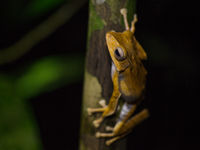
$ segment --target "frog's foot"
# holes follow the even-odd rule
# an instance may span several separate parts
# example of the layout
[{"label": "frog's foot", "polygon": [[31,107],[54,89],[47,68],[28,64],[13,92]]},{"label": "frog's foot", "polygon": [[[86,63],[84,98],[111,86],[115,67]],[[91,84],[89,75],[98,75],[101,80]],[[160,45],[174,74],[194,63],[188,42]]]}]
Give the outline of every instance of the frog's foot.
[{"label": "frog's foot", "polygon": [[108,146],[112,144],[114,142],[123,137],[124,137],[124,135],[116,136],[115,133],[103,133],[97,132],[95,136],[98,138],[107,137],[107,138],[112,137],[112,138],[106,141],[106,145]]},{"label": "frog's foot", "polygon": [[106,100],[105,99],[101,99],[99,102],[99,103],[103,108],[107,107],[106,102]]},{"label": "frog's foot", "polygon": [[108,137],[112,137],[116,134],[112,133],[106,133],[96,132],[96,136],[95,134],[96,138]]},{"label": "frog's foot", "polygon": [[108,126],[107,126],[105,128],[106,131],[112,131],[113,133],[114,127]]},{"label": "frog's foot", "polygon": [[116,141],[124,137],[126,135],[119,135],[121,136],[117,136],[110,139],[106,141],[106,145],[109,146]]},{"label": "frog's foot", "polygon": [[103,99],[99,101],[100,106],[103,106],[100,108],[87,108],[88,115],[92,115],[93,113],[104,112],[106,110],[107,104],[106,106],[106,101]]},{"label": "frog's foot", "polygon": [[88,115],[92,115],[93,113],[104,112],[105,110],[105,108],[87,108],[87,111]]},{"label": "frog's foot", "polygon": [[134,17],[131,23],[131,27],[130,31],[134,33],[135,31],[135,23],[139,20],[137,18],[137,14],[134,14]]},{"label": "frog's foot", "polygon": [[106,141],[106,145],[109,145],[118,140],[124,137],[132,131],[135,126],[139,124],[146,119],[149,115],[149,113],[147,109],[144,109],[144,110],[140,112],[131,118],[127,121],[126,122],[122,121],[118,122],[115,126],[114,128],[110,127],[107,127],[108,130],[112,130],[112,132],[110,133],[105,133],[97,132],[96,135],[97,138],[105,138],[110,137],[112,138]]},{"label": "frog's foot", "polygon": [[101,116],[100,118],[93,121],[93,125],[97,128],[98,128],[103,120],[103,118]]}]

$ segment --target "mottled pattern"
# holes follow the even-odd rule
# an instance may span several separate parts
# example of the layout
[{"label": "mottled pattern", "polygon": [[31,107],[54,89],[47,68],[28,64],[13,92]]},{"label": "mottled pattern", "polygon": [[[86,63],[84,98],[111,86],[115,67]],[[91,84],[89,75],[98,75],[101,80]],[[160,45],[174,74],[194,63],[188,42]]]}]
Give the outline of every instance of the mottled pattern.
[{"label": "mottled pattern", "polygon": [[113,89],[112,85],[112,81],[110,77],[111,71],[110,73],[111,67],[111,61],[107,47],[106,43],[105,36],[107,32],[113,30],[122,31],[122,27],[120,24],[120,19],[119,19],[117,24],[116,24],[110,20],[111,14],[111,10],[109,6],[105,1],[103,4],[94,6],[97,13],[104,22],[105,22],[106,26],[105,26],[100,30],[96,30],[92,32],[90,37],[88,38],[89,42],[87,54],[87,58],[91,59],[87,59],[86,63],[87,71],[93,75],[97,77],[102,87],[102,97],[103,97],[108,101],[112,93],[112,89]]}]

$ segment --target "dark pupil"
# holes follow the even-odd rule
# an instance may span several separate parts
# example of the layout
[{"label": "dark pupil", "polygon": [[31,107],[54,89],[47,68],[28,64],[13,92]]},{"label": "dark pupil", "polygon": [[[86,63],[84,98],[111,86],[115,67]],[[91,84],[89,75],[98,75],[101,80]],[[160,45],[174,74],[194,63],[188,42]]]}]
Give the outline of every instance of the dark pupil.
[{"label": "dark pupil", "polygon": [[116,48],[115,53],[118,57],[122,57],[121,56],[118,50]]}]

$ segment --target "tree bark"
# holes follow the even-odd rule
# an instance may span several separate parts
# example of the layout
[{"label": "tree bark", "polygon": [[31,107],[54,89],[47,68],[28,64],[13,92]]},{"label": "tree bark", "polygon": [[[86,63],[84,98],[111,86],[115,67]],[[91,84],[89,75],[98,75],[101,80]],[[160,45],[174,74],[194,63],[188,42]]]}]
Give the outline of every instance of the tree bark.
[{"label": "tree bark", "polygon": [[98,131],[104,131],[105,124],[114,125],[113,117],[106,118],[99,129],[95,129],[92,122],[95,118],[99,117],[100,114],[89,116],[88,117],[87,110],[88,107],[100,107],[98,103],[100,99],[106,99],[107,103],[109,102],[109,99],[112,93],[111,68],[111,61],[106,44],[105,37],[106,32],[113,30],[120,32],[125,30],[123,21],[120,13],[120,9],[126,7],[128,10],[128,16],[129,24],[132,19],[135,9],[136,0],[90,0],[89,7],[89,15],[88,36],[87,51],[85,69],[84,87],[82,108],[81,121],[80,139],[79,150],[126,150],[126,139],[120,140],[110,146],[109,147],[105,145],[105,139],[97,139],[94,134]]}]

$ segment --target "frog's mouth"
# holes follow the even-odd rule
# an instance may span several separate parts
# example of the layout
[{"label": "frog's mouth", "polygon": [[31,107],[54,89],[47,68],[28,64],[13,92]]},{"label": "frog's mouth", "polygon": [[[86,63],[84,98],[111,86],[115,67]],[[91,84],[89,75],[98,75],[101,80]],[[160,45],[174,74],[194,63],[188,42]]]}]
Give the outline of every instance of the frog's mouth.
[{"label": "frog's mouth", "polygon": [[122,70],[122,67],[119,71],[119,69],[116,69],[119,74],[120,74],[127,70],[128,67],[129,69],[129,65],[125,66]]}]

